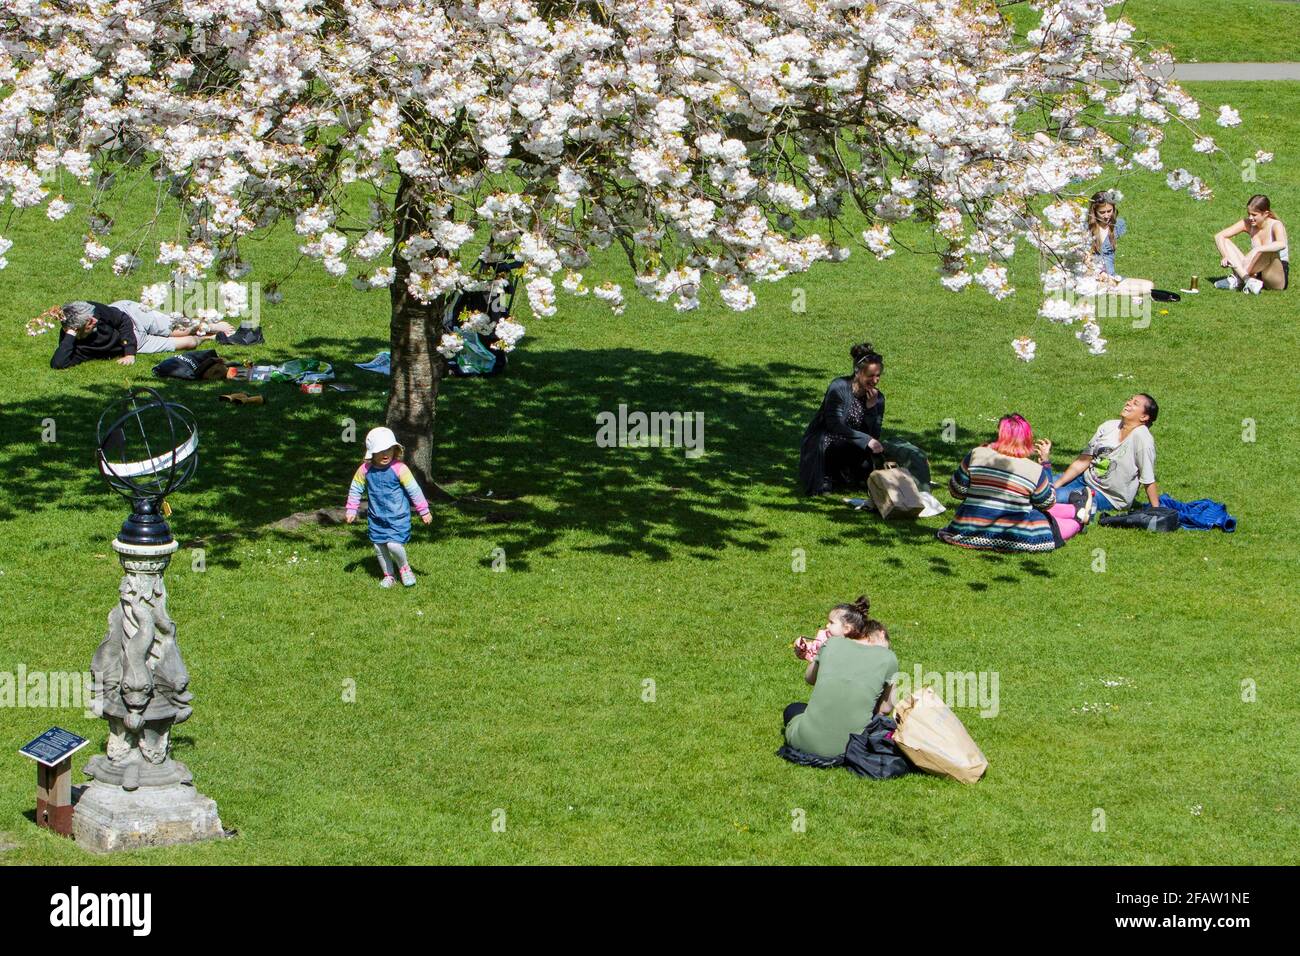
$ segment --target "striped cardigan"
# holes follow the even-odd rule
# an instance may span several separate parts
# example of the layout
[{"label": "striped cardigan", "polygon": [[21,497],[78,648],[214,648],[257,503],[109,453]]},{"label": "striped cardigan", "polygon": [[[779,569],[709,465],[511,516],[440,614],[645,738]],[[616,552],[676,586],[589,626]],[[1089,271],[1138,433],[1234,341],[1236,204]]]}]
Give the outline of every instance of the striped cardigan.
[{"label": "striped cardigan", "polygon": [[1048,472],[1039,464],[1028,459],[1009,457],[981,445],[967,454],[950,480],[949,487],[954,498],[963,499],[947,529],[959,545],[971,548],[1028,552],[1051,551],[1057,546],[1050,521],[1044,512],[1057,502]]}]

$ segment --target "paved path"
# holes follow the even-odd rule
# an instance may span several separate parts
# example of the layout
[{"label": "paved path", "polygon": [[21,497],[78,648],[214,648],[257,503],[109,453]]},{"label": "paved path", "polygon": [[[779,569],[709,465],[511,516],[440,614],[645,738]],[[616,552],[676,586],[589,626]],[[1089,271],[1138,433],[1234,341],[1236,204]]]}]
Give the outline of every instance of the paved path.
[{"label": "paved path", "polygon": [[[1173,70],[1173,78],[1178,81],[1247,81],[1300,80],[1300,62],[1259,63],[1253,62],[1222,63],[1176,63]],[[1167,68],[1158,72],[1167,78],[1168,72]]]}]

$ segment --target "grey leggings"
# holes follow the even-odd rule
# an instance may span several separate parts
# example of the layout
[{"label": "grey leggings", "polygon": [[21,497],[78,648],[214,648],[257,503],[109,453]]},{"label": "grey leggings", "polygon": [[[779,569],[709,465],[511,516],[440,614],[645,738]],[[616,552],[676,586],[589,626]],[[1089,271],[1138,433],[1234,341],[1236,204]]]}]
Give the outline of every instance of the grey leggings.
[{"label": "grey leggings", "polygon": [[374,548],[383,574],[390,577],[394,575],[393,559],[397,562],[397,568],[405,568],[408,564],[408,558],[403,544],[396,542],[375,543]]}]

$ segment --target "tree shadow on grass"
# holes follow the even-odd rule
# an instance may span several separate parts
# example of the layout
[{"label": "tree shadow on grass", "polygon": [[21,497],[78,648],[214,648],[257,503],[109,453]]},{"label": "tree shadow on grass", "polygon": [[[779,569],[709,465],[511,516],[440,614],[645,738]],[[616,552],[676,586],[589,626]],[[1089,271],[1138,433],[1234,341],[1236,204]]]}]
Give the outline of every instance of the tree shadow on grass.
[{"label": "tree shadow on grass", "polygon": [[[805,499],[797,488],[798,444],[824,388],[817,371],[788,362],[726,364],[688,353],[617,348],[518,352],[505,376],[446,379],[439,400],[435,470],[438,482],[458,495],[457,512],[488,527],[515,567],[527,568],[529,555],[547,555],[562,536],[571,550],[664,561],[683,556],[714,561],[722,548],[768,551],[781,538],[764,512],[809,509],[825,515],[822,543],[861,544],[867,549],[933,542],[934,527],[912,522],[889,522],[846,508],[837,496]],[[173,497],[173,531],[184,540],[250,532],[297,512],[342,504],[368,429],[382,422],[389,379],[353,367],[387,346],[378,336],[310,340],[256,359],[265,363],[295,356],[320,358],[333,363],[338,381],[356,386],[356,391],[308,396],[286,383],[170,382],[134,377],[193,410],[200,429],[200,463],[195,479]],[[105,487],[93,464],[94,428],[102,409],[123,394],[121,386],[78,380],[73,369],[65,392],[0,407],[0,435],[33,435],[33,423],[56,416],[60,440],[54,444],[9,442],[0,453],[12,489],[0,506],[0,522],[84,499],[126,516],[127,506]],[[621,404],[630,412],[704,413],[703,455],[689,458],[684,447],[597,447],[598,414],[618,412]],[[906,438],[933,455],[934,477],[942,483],[964,449],[942,443],[939,426],[920,432],[894,429],[886,422],[887,437]],[[268,404],[241,407],[216,400],[229,390],[261,393]]]}]

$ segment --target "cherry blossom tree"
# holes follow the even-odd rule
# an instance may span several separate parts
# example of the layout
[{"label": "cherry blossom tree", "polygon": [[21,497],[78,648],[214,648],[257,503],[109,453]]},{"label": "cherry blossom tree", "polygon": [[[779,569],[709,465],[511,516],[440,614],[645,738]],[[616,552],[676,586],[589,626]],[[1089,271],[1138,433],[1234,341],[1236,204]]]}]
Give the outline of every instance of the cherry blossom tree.
[{"label": "cherry blossom tree", "polygon": [[[590,277],[592,256],[613,246],[627,257],[639,293],[683,311],[697,309],[707,282],[730,310],[750,309],[757,285],[848,257],[854,245],[883,260],[903,245],[893,231],[909,219],[929,225],[909,250],[933,256],[941,284],[956,292],[973,283],[999,299],[1012,293],[1006,264],[1021,243],[1037,249],[1043,261],[1044,317],[1068,325],[1095,352],[1105,348],[1088,296],[1097,289],[1081,199],[1083,184],[1136,167],[1159,172],[1165,127],[1199,120],[1199,104],[1158,73],[1170,57],[1133,41],[1131,24],[1106,19],[1118,0],[1056,0],[1015,4],[990,0],[19,0],[5,0],[0,11],[0,200],[58,221],[73,210],[58,185],[65,176],[86,187],[83,268],[127,272],[148,261],[169,267],[176,282],[236,276],[261,268],[251,241],[286,220],[300,237],[300,254],[343,283],[390,294],[393,374],[387,416],[422,478],[431,475],[434,405],[447,362],[473,330],[508,352],[525,332],[522,324],[465,313],[450,334],[442,325],[452,295],[501,282],[479,268],[480,257],[514,257],[533,317],[554,315],[563,296],[594,296],[620,315],[625,291],[609,278]],[[124,234],[113,225],[115,203],[151,176],[159,211],[146,229]],[[1206,200],[1210,190],[1186,169],[1169,172],[1169,185]],[[1007,13],[1038,12],[1038,26],[1018,33]],[[160,235],[168,203],[182,211],[176,231]],[[1220,124],[1240,122],[1226,106]]]}]

